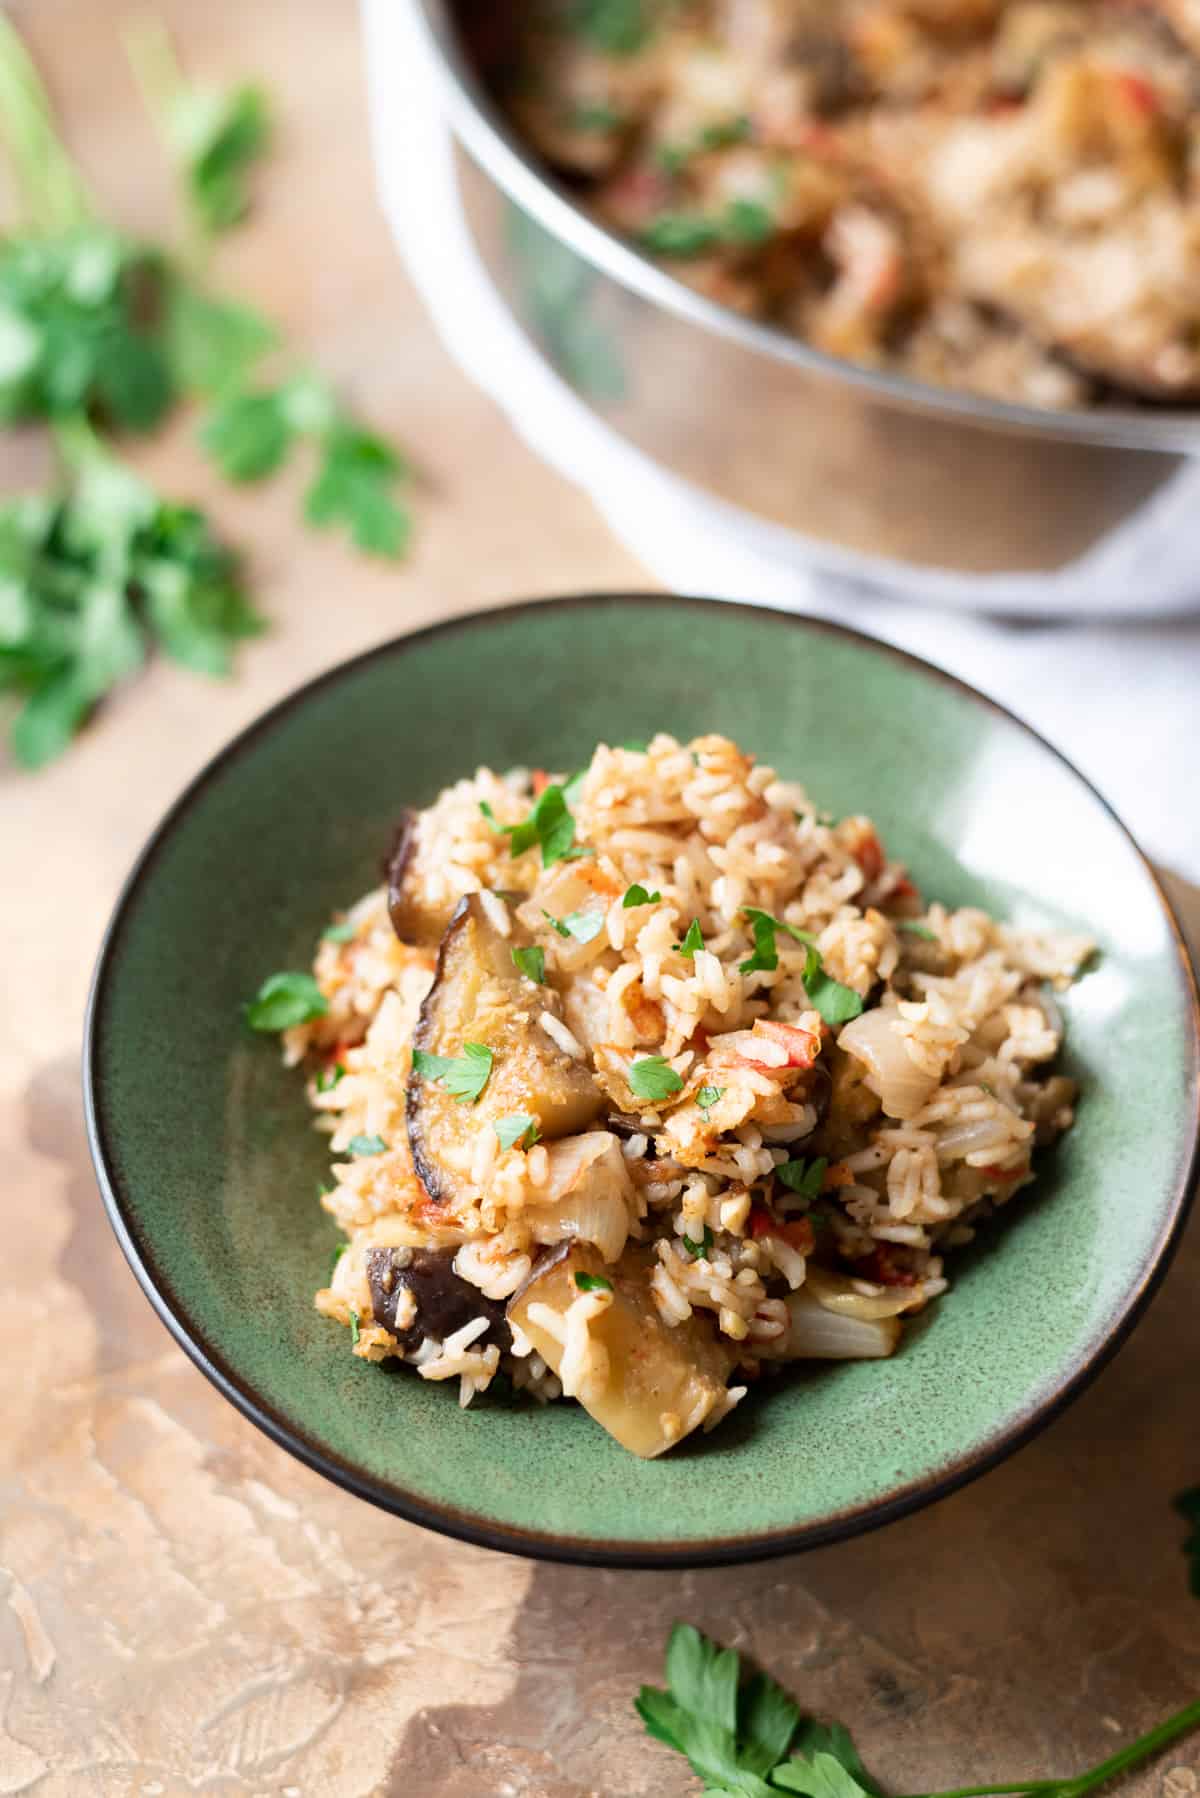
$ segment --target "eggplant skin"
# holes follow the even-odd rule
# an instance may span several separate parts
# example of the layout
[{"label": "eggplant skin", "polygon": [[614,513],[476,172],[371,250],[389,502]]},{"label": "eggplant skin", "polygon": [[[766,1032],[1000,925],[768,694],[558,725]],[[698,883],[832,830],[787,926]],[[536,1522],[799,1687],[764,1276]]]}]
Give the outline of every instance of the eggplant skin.
[{"label": "eggplant skin", "polygon": [[390,849],[382,868],[387,888],[387,902],[390,919],[397,938],[406,945],[432,947],[438,943],[454,908],[452,902],[435,907],[422,900],[417,862],[419,849],[421,813],[406,807],[399,819]]},{"label": "eggplant skin", "polygon": [[559,1000],[550,987],[534,985],[512,962],[512,950],[533,940],[514,923],[511,936],[503,937],[491,922],[477,893],[459,901],[442,938],[434,980],[425,998],[413,1037],[413,1049],[453,1058],[461,1056],[467,1042],[480,1042],[494,1052],[492,1071],[482,1096],[476,1103],[460,1103],[436,1081],[412,1072],[409,1078],[406,1105],[408,1137],[415,1170],[434,1203],[454,1205],[472,1201],[479,1195],[460,1167],[468,1166],[477,1137],[507,1115],[530,1114],[547,1140],[584,1131],[603,1107],[603,1096],[587,1068],[557,1046],[537,1021],[543,1011],[559,1011]]},{"label": "eggplant skin", "polygon": [[[506,1320],[504,1303],[489,1299],[453,1270],[454,1250],[371,1248],[365,1263],[374,1321],[394,1335],[405,1354],[417,1349],[427,1336],[441,1341],[478,1316],[489,1317],[489,1329],[475,1346],[481,1347],[494,1342],[505,1352],[511,1347],[512,1336]],[[411,1292],[417,1311],[411,1324],[399,1330],[396,1326],[397,1303],[403,1290]]]}]

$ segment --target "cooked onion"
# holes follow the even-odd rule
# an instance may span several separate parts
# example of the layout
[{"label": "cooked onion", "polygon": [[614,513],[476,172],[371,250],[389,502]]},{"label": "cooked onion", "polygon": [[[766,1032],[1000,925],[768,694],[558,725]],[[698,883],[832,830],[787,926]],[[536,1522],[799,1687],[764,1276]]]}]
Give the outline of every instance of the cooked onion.
[{"label": "cooked onion", "polygon": [[831,1313],[864,1321],[892,1318],[920,1301],[920,1287],[898,1286],[884,1287],[870,1294],[855,1290],[856,1283],[851,1277],[809,1264],[804,1288],[816,1302]]},{"label": "cooked onion", "polygon": [[883,1110],[888,1116],[903,1120],[916,1116],[938,1085],[938,1076],[926,1073],[917,1066],[909,1055],[902,1037],[894,1027],[897,1020],[894,1010],[878,1008],[864,1013],[846,1025],[838,1039],[838,1046],[863,1063],[868,1070],[867,1084],[880,1098]]},{"label": "cooked onion", "polygon": [[864,1318],[829,1310],[805,1286],[785,1299],[790,1319],[790,1330],[778,1343],[769,1345],[768,1353],[789,1359],[831,1359],[885,1358],[894,1352],[902,1330],[897,1317]]},{"label": "cooked onion", "polygon": [[537,1243],[549,1244],[578,1239],[594,1244],[609,1263],[618,1257],[628,1237],[631,1211],[632,1188],[618,1140],[609,1132],[597,1131],[545,1145],[550,1166],[549,1179],[541,1189],[542,1201],[527,1208],[525,1214]]}]

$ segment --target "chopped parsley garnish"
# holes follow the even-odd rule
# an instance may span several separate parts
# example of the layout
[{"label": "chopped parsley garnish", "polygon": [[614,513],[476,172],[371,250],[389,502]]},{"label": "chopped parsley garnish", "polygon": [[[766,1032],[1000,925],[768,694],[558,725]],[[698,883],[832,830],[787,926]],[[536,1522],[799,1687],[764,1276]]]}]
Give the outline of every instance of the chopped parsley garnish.
[{"label": "chopped parsley garnish", "polygon": [[641,231],[638,239],[646,249],[665,257],[687,259],[705,254],[719,245],[722,239],[721,230],[716,221],[702,214],[678,211],[661,214]]},{"label": "chopped parsley garnish", "polygon": [[704,1229],[702,1239],[698,1241],[685,1234],[680,1239],[683,1247],[692,1259],[706,1259],[710,1256],[714,1241],[713,1233],[707,1224]]},{"label": "chopped parsley garnish", "polygon": [[510,852],[515,858],[536,846],[540,847],[544,867],[549,867],[558,861],[572,859],[593,853],[592,849],[576,846],[574,842],[575,824],[561,785],[551,784],[544,788],[528,817],[518,825],[500,826],[488,801],[480,801],[480,811],[497,831],[510,837]]},{"label": "chopped parsley garnish", "polygon": [[567,115],[567,125],[573,130],[588,133],[607,133],[620,128],[625,122],[625,116],[604,102],[580,102],[569,108]]},{"label": "chopped parsley garnish", "polygon": [[758,908],[746,907],[742,913],[751,923],[754,941],[754,953],[739,965],[739,972],[772,971],[778,967],[778,956],[776,944],[776,933],[781,930],[811,949],[815,946],[815,940],[811,933],[802,930]]},{"label": "chopped parsley garnish", "polygon": [[824,971],[822,957],[812,934],[757,908],[744,908],[743,915],[750,920],[754,938],[754,950],[751,956],[739,964],[739,972],[772,971],[778,967],[777,932],[781,930],[806,947],[808,951],[803,980],[809,1001],[828,1025],[835,1027],[860,1015],[863,1009],[863,999],[853,989],[835,980]]},{"label": "chopped parsley garnish", "polygon": [[1193,1596],[1200,1598],[1200,1486],[1196,1486],[1178,1495],[1174,1501],[1174,1508],[1190,1527],[1190,1533],[1183,1543],[1183,1553],[1189,1557],[1189,1588]]},{"label": "chopped parsley garnish", "polygon": [[663,169],[672,174],[679,173],[694,156],[704,152],[728,147],[747,140],[751,134],[751,119],[744,114],[730,119],[711,123],[703,127],[691,138],[674,144],[667,143],[656,146],[655,159]]},{"label": "chopped parsley garnish", "polygon": [[515,947],[510,951],[513,963],[519,971],[536,984],[545,984],[545,952],[540,946]]},{"label": "chopped parsley garnish", "polygon": [[542,907],[542,915],[560,937],[569,938],[571,934],[564,921],[558,919],[546,909]]},{"label": "chopped parsley garnish", "polygon": [[652,1102],[658,1102],[682,1090],[684,1082],[663,1056],[646,1056],[632,1063],[629,1070],[628,1081],[631,1090],[639,1098]]},{"label": "chopped parsley garnish", "polygon": [[355,926],[347,921],[343,923],[330,926],[322,934],[322,940],[338,943],[345,943],[352,940],[356,934]]},{"label": "chopped parsley garnish", "polygon": [[683,940],[675,946],[676,952],[689,959],[693,959],[696,953],[704,948],[704,941],[698,920],[694,918]]},{"label": "chopped parsley garnish", "polygon": [[324,1068],[317,1074],[315,1086],[318,1093],[324,1093],[333,1090],[345,1076],[347,1070],[341,1062],[336,1062],[333,1066]]},{"label": "chopped parsley garnish", "polygon": [[700,1087],[696,1095],[696,1102],[706,1120],[711,1109],[724,1094],[725,1089],[712,1085],[707,1084]]},{"label": "chopped parsley garnish", "polygon": [[597,50],[612,56],[629,56],[640,50],[649,38],[651,27],[646,0],[571,0],[568,16],[570,28]]},{"label": "chopped parsley garnish", "polygon": [[566,934],[582,944],[592,941],[604,929],[605,917],[604,911],[581,909],[566,915],[556,923],[561,926],[560,934]]},{"label": "chopped parsley garnish", "polygon": [[648,741],[635,739],[626,739],[616,746],[630,753],[645,754],[648,750]]},{"label": "chopped parsley garnish", "polygon": [[644,905],[657,903],[661,902],[661,893],[657,891],[648,892],[646,888],[638,883],[633,883],[627,889],[622,900],[622,909],[629,909]]},{"label": "chopped parsley garnish", "polygon": [[329,1271],[329,1279],[332,1280],[335,1271],[342,1257],[347,1252],[349,1245],[346,1241],[338,1244],[332,1252]]},{"label": "chopped parsley garnish", "polygon": [[827,1158],[821,1157],[808,1162],[802,1159],[788,1160],[776,1166],[775,1175],[785,1186],[804,1197],[811,1199],[816,1198],[822,1189],[823,1178],[827,1167]]},{"label": "chopped parsley garnish", "polygon": [[387,1152],[387,1143],[378,1134],[360,1134],[353,1137],[347,1145],[348,1153],[358,1158],[372,1157]]},{"label": "chopped parsley garnish", "polygon": [[906,919],[893,920],[895,929],[931,942],[936,942],[938,939],[936,933],[928,927],[914,920]]},{"label": "chopped parsley garnish", "polygon": [[581,1292],[603,1291],[612,1292],[613,1288],[612,1282],[605,1276],[579,1271],[573,1275],[576,1288]]},{"label": "chopped parsley garnish", "polygon": [[360,1320],[358,1312],[354,1308],[350,1308],[349,1315],[351,1338],[352,1345],[357,1346],[360,1335]]},{"label": "chopped parsley garnish", "polygon": [[518,1146],[524,1149],[531,1148],[541,1136],[537,1120],[532,1114],[515,1114],[495,1121],[494,1130],[502,1148],[509,1149]]},{"label": "chopped parsley garnish", "polygon": [[463,1057],[446,1057],[419,1050],[413,1050],[412,1065],[414,1073],[439,1084],[460,1103],[476,1103],[486,1087],[494,1062],[493,1051],[482,1043],[466,1042]]},{"label": "chopped parsley garnish", "polygon": [[774,220],[769,208],[756,201],[740,198],[734,200],[719,214],[682,210],[662,212],[639,232],[639,241],[645,248],[661,256],[684,260],[702,255],[721,247],[757,247],[767,240],[774,228]]},{"label": "chopped parsley garnish", "polygon": [[246,1023],[255,1031],[266,1033],[276,1032],[291,1028],[328,1013],[328,1002],[310,973],[285,971],[267,976],[255,997],[244,1009]]},{"label": "chopped parsley garnish", "polygon": [[828,1025],[835,1028],[859,1016],[864,1008],[862,997],[853,989],[837,981],[823,971],[819,952],[812,948],[805,971],[804,984],[809,1001]]}]

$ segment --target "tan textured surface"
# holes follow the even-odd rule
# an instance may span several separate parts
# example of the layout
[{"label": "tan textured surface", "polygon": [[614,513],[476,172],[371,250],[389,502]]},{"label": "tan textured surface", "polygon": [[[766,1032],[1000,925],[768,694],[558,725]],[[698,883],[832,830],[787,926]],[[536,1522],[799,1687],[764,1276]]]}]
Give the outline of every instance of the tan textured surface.
[{"label": "tan textured surface", "polygon": [[[305,675],[394,630],[504,595],[641,579],[584,502],[536,466],[490,407],[449,369],[402,278],[371,206],[351,8],[335,0],[179,1],[166,9],[199,67],[265,70],[280,92],[284,131],[259,221],[227,253],[230,274],[269,300],[425,462],[419,549],[403,570],[374,569],[295,529],[290,492],[219,498],[219,516],[252,549],[260,591],[277,629],[246,656],[241,680],[223,689],[159,665],[111,707],[72,756],[35,781],[0,766],[1,918],[7,976],[0,1016],[0,1150],[7,1173],[0,1329],[0,1794],[96,1798],[676,1798],[696,1789],[674,1758],[644,1742],[628,1708],[637,1681],[655,1676],[668,1623],[684,1615],[756,1653],[812,1706],[856,1721],[871,1760],[897,1790],[1073,1768],[1200,1690],[1200,1606],[1188,1603],[1167,1495],[1200,1473],[1198,1231],[1147,1322],[1098,1387],[1036,1444],[974,1488],[875,1537],[771,1567],[679,1577],[545,1569],[440,1542],[331,1490],[244,1424],[175,1350],[136,1291],[103,1220],[83,1140],[76,1071],[79,1021],[96,941],[125,867],[176,789],[235,728]],[[22,7],[101,190],[130,220],[153,226],[164,192],[114,44],[115,7],[44,0]],[[1136,1794],[1188,1798],[1200,1789],[1200,1744],[1185,1744],[1131,1785]],[[145,455],[161,482],[182,492],[212,491],[182,432]],[[0,442],[0,487],[7,491],[35,467],[35,454]]]}]

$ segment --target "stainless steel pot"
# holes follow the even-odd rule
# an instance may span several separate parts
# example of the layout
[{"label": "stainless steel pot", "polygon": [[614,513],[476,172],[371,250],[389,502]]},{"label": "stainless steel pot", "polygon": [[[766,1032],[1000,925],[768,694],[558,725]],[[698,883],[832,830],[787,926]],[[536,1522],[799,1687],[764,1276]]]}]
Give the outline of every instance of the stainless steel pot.
[{"label": "stainless steel pot", "polygon": [[1183,454],[1200,450],[1200,412],[1140,409],[1047,412],[936,388],[834,359],[771,327],[748,321],[698,296],[592,220],[540,169],[491,102],[465,53],[454,7],[441,0],[400,0],[413,8],[436,54],[457,143],[462,198],[479,255],[525,331],[585,401],[629,441],[694,486],[823,545],[967,573],[1050,572],[1083,553],[1174,473]]}]

